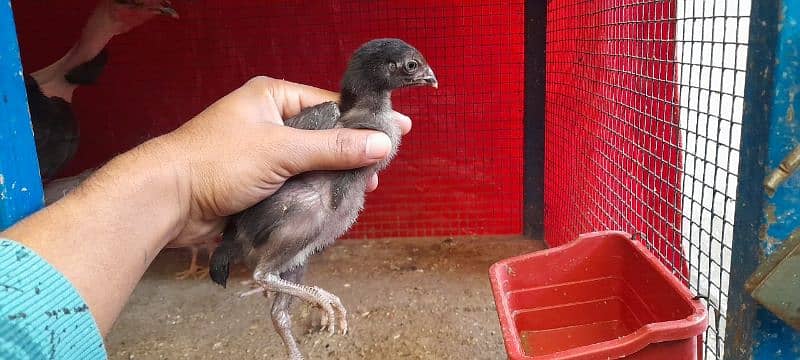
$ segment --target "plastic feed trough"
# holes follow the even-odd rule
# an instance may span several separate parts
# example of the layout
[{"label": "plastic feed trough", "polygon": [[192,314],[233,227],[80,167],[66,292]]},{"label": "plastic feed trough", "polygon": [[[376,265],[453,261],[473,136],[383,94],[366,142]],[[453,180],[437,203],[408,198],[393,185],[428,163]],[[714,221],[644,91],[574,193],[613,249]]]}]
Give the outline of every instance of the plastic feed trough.
[{"label": "plastic feed trough", "polygon": [[705,307],[640,243],[624,232],[607,231],[584,234],[570,244],[499,261],[490,267],[490,279],[508,356],[512,359],[650,359],[678,360],[698,358],[708,320]]}]

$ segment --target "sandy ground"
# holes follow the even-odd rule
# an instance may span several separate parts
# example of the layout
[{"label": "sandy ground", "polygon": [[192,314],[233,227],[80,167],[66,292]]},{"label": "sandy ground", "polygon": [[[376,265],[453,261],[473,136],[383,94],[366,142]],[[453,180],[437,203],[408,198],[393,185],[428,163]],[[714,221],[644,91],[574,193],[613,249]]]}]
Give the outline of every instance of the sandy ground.
[{"label": "sandy ground", "polygon": [[[319,286],[339,296],[349,312],[350,334],[331,336],[318,332],[319,316],[316,310],[301,302],[296,302],[292,309],[295,330],[301,349],[309,359],[505,359],[500,330],[488,280],[488,267],[499,259],[544,248],[541,242],[515,237],[455,238],[401,239],[341,242],[313,259],[306,275],[306,283]],[[178,250],[161,254],[145,276],[107,339],[110,359],[284,359],[285,352],[269,318],[269,302],[259,295],[239,299],[237,294],[250,288],[241,282],[249,278],[244,269],[238,269],[226,290],[207,280],[174,280],[174,273],[188,266],[190,252]]]}]

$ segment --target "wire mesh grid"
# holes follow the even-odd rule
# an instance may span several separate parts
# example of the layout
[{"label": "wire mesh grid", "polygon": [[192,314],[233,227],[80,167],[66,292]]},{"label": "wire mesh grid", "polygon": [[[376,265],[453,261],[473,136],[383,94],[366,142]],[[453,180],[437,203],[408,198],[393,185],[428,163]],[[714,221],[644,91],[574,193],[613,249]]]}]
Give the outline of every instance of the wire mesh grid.
[{"label": "wire mesh grid", "polygon": [[[524,2],[520,0],[456,4],[448,2],[348,1],[303,2],[208,1],[176,3],[181,19],[156,18],[111,41],[108,66],[96,86],[79,89],[74,106],[82,125],[83,141],[71,172],[95,165],[141,141],[174,128],[252,76],[261,74],[336,90],[348,57],[362,42],[379,37],[400,37],[422,51],[432,66],[440,82],[440,89],[405,89],[394,95],[395,109],[413,118],[415,128],[404,139],[398,157],[381,177],[379,190],[368,195],[365,211],[347,238],[519,234],[522,227],[522,130],[524,51]],[[24,2],[14,2],[24,62],[33,70],[59,58],[72,44],[95,1],[80,4]],[[64,31],[39,31],[44,28]]]},{"label": "wire mesh grid", "polygon": [[[347,56],[358,44],[373,37],[400,36],[419,48],[430,59],[442,85],[436,94],[398,93],[395,107],[414,118],[414,127],[392,166],[381,179],[381,190],[369,196],[366,210],[349,237],[419,236],[517,233],[521,231],[522,191],[522,79],[524,60],[524,1],[467,3],[334,1],[328,2],[262,2],[230,1],[186,3],[178,21],[155,20],[111,42],[109,65],[97,85],[77,92],[74,105],[85,138],[71,172],[95,165],[149,137],[170,130],[255,74],[265,74],[335,90]],[[707,358],[721,357],[729,268],[748,25],[749,1],[634,0],[548,1],[547,43],[545,225],[549,243],[554,246],[586,231],[609,228],[640,232],[647,246],[696,292],[710,297],[710,306],[718,315],[706,335]],[[37,69],[57,59],[72,44],[93,4],[14,2],[14,7],[26,72]]]},{"label": "wire mesh grid", "polygon": [[708,297],[711,319],[705,335],[705,358],[723,358],[727,301],[744,88],[750,7],[748,0],[704,1],[681,0],[671,1],[619,0],[573,2],[552,0],[548,4],[546,113],[545,224],[548,243],[557,244],[568,241],[582,232],[604,229],[619,229],[641,234],[646,246],[697,294]]}]

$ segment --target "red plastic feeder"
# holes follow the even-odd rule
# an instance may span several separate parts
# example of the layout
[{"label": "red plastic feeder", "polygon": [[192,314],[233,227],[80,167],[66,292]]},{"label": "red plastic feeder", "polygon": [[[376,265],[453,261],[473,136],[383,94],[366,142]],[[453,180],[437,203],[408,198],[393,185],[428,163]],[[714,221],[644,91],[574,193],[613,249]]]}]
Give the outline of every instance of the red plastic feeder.
[{"label": "red plastic feeder", "polygon": [[701,356],[702,335],[708,324],[706,308],[640,243],[624,232],[609,231],[583,234],[576,240],[563,246],[503,260],[490,267],[490,278],[507,353],[511,359],[657,359],[672,360],[697,359]]}]

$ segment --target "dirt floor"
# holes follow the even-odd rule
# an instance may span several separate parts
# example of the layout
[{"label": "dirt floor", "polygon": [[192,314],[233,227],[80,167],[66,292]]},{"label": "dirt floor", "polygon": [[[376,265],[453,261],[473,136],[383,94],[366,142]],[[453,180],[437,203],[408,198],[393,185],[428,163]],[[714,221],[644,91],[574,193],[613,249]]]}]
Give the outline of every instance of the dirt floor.
[{"label": "dirt floor", "polygon": [[[499,259],[544,248],[541,242],[514,237],[515,238],[447,238],[344,241],[313,258],[304,281],[325,289],[339,296],[347,309],[350,330],[347,336],[323,334],[317,331],[320,317],[316,310],[297,300],[292,308],[294,327],[301,349],[308,359],[501,359],[506,357],[488,278],[488,267]],[[242,282],[249,278],[244,269],[239,269],[226,290],[207,280],[175,280],[174,273],[188,267],[190,252],[177,250],[161,254],[142,280],[107,340],[110,359],[282,359],[286,357],[281,341],[273,329],[269,314],[270,301],[259,295],[241,298],[237,294],[250,288]]]}]

